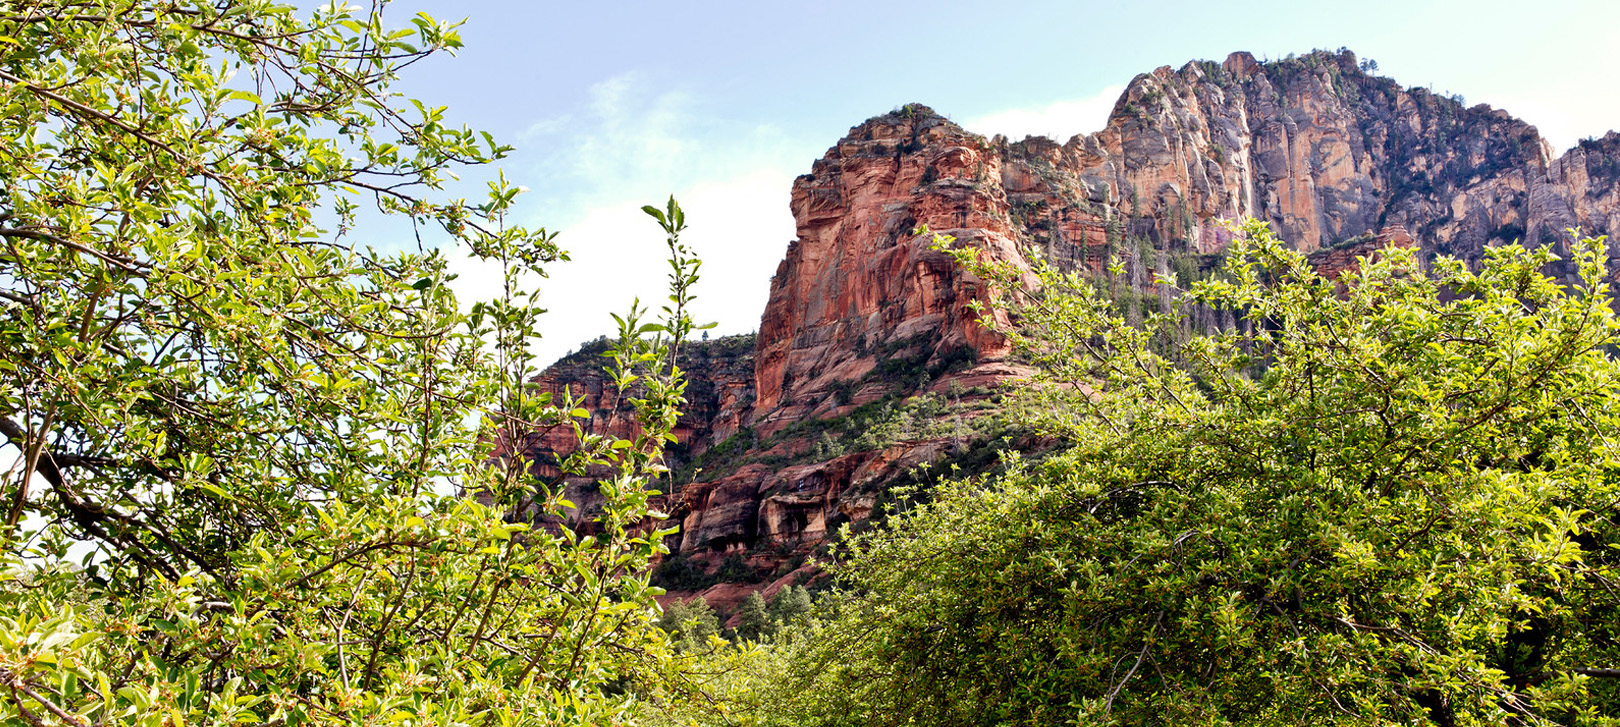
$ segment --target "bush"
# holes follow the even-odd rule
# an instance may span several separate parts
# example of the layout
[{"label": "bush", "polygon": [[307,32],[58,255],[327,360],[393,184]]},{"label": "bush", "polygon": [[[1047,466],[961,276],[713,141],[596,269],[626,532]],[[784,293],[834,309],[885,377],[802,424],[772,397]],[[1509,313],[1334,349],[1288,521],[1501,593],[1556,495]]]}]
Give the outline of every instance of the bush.
[{"label": "bush", "polygon": [[[1065,448],[1038,464],[1011,454],[1004,474],[943,484],[930,501],[897,510],[887,526],[850,539],[833,571],[842,585],[816,617],[737,667],[772,685],[734,694],[765,724],[1522,724],[1612,725],[1620,707],[1620,564],[1617,559],[1620,464],[1612,437],[1620,423],[1620,363],[1605,352],[1620,330],[1606,292],[1601,240],[1574,246],[1584,285],[1567,291],[1540,273],[1552,255],[1515,246],[1491,249],[1478,273],[1442,257],[1428,271],[1411,250],[1389,249],[1335,286],[1256,224],[1234,246],[1224,279],[1195,286],[1194,300],[1235,310],[1256,324],[1252,334],[1193,338],[1180,369],[1148,348],[1155,331],[1130,328],[1082,278],[1040,268],[1042,294],[1014,307],[1013,346],[1042,370],[1022,398],[1025,422]],[[1019,270],[981,263],[958,257],[1002,291],[1013,290]]]},{"label": "bush", "polygon": [[835,403],[841,406],[845,406],[851,403],[855,394],[859,387],[858,383],[854,381],[845,379],[841,379],[832,383],[830,389]]},{"label": "bush", "polygon": [[674,591],[698,591],[720,582],[717,578],[707,573],[703,567],[684,555],[678,553],[665,558],[653,570],[650,581],[652,585]]},{"label": "bush", "polygon": [[756,583],[763,579],[761,575],[748,565],[746,558],[739,553],[732,553],[727,556],[715,574],[715,581],[726,583]]}]

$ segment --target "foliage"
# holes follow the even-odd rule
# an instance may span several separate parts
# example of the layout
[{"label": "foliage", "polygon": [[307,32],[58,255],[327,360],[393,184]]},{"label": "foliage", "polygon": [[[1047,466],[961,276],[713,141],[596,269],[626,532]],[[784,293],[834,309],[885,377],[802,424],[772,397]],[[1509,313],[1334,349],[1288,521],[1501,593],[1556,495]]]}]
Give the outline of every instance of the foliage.
[{"label": "foliage", "polygon": [[687,591],[696,591],[701,590],[718,582],[715,576],[708,574],[701,564],[681,553],[677,553],[664,558],[653,570],[650,582],[654,585],[668,590]]},{"label": "foliage", "polygon": [[757,583],[762,579],[761,575],[752,568],[742,554],[734,552],[728,555],[722,562],[715,574],[715,581],[729,583]]},{"label": "foliage", "polygon": [[759,591],[754,591],[747,597],[737,613],[739,624],[735,633],[740,639],[748,641],[761,641],[775,631],[765,600]]},{"label": "foliage", "polygon": [[768,605],[768,614],[772,622],[777,625],[791,625],[809,612],[814,604],[807,589],[801,585],[795,585],[790,587],[784,587],[771,599]]},{"label": "foliage", "polygon": [[[403,31],[385,27],[378,8],[323,7],[304,19],[270,2],[43,0],[0,8],[0,306],[0,433],[22,453],[22,465],[0,480],[7,515],[0,542],[0,721],[41,725],[280,724],[522,724],[616,722],[638,697],[657,695],[672,665],[645,570],[667,532],[649,531],[648,483],[658,474],[685,384],[673,357],[692,325],[686,313],[698,265],[678,240],[685,218],[673,201],[653,213],[668,235],[672,297],[659,324],[633,308],[611,353],[614,380],[639,387],[633,439],[583,435],[574,403],[528,389],[539,309],[518,282],[564,256],[547,233],[506,226],[504,216],[520,190],[497,181],[483,203],[427,200],[458,164],[488,162],[506,152],[486,135],[447,126],[442,109],[398,97],[390,88],[398,71],[431,53],[459,48],[454,26],[418,14]],[[463,313],[448,289],[443,253],[378,254],[347,242],[360,195],[419,229],[431,226],[506,270],[500,295]],[[511,453],[546,431],[579,438],[563,474],[596,477],[605,502],[588,535],[557,526],[573,505]]]},{"label": "foliage", "polygon": [[956,432],[958,422],[948,419],[949,404],[944,396],[932,393],[925,393],[905,399],[897,407],[893,401],[886,401],[868,416],[851,418],[845,429],[851,440],[848,446],[853,451],[867,451],[881,449],[899,441],[922,439],[949,435]]},{"label": "foliage", "polygon": [[769,649],[734,656],[711,688],[750,724],[1260,724],[1615,725],[1620,710],[1616,503],[1620,501],[1620,367],[1606,352],[1618,330],[1605,285],[1601,239],[1573,245],[1584,283],[1567,291],[1541,273],[1553,254],[1509,245],[1491,249],[1476,272],[1443,257],[1427,269],[1411,251],[1391,247],[1336,284],[1320,277],[1256,222],[1232,248],[1224,278],[1195,285],[1192,300],[1235,310],[1252,323],[1252,333],[1197,337],[1186,343],[1182,368],[1154,354],[1147,342],[1173,319],[1154,315],[1133,329],[1081,278],[1037,266],[1040,290],[1019,292],[1017,271],[956,252],[966,266],[998,287],[1019,325],[1005,333],[1041,371],[1021,392],[1031,423],[1068,449],[1038,464],[1010,454],[1003,475],[954,482],[892,515],[889,527],[852,538],[835,570],[844,585],[810,623],[781,633]]},{"label": "foliage", "polygon": [[740,622],[735,634],[741,641],[766,641],[784,627],[795,624],[811,610],[813,602],[808,590],[801,585],[782,587],[768,602],[759,591],[752,592],[737,612]]},{"label": "foliage", "polygon": [[700,454],[674,473],[673,478],[677,487],[696,480],[700,475],[706,479],[712,479],[726,476],[743,464],[746,457],[758,443],[757,433],[751,427],[741,427],[729,437]]},{"label": "foliage", "polygon": [[659,626],[673,638],[678,649],[688,652],[707,651],[711,646],[711,641],[719,636],[720,623],[716,614],[702,597],[695,596],[689,599],[673,601],[664,611],[659,620]]},{"label": "foliage", "polygon": [[[699,477],[709,481],[723,477],[750,463],[781,467],[823,461],[849,453],[884,449],[899,442],[951,436],[965,443],[991,441],[1012,434],[1015,429],[1003,415],[986,399],[989,392],[976,386],[974,391],[959,391],[951,397],[928,391],[908,398],[895,394],[854,407],[842,416],[797,421],[762,441],[752,429],[745,428],[693,459],[676,473],[676,482],[687,482]],[[800,441],[811,443],[793,455],[762,455],[780,443]],[[964,392],[974,397],[963,401]]]},{"label": "foliage", "polygon": [[839,406],[845,406],[850,404],[853,400],[855,394],[858,390],[857,382],[847,379],[838,379],[828,386],[835,403]]},{"label": "foliage", "polygon": [[729,554],[711,574],[703,563],[682,553],[677,553],[662,560],[652,572],[651,583],[667,590],[686,591],[699,591],[719,583],[758,583],[762,576],[752,568],[740,553]]}]

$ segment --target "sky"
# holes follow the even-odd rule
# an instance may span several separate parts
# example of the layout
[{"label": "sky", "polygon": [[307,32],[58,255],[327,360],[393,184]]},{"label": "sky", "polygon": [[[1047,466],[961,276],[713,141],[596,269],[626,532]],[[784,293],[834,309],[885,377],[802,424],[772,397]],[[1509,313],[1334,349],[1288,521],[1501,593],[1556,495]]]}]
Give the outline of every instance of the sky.
[{"label": "sky", "polygon": [[[613,328],[608,312],[664,296],[662,235],[638,207],[677,196],[691,226],[685,239],[705,261],[695,313],[725,334],[757,329],[774,272],[795,232],[788,204],[792,182],[854,125],[907,103],[920,101],[977,133],[1067,137],[1101,128],[1120,91],[1137,74],[1243,50],[1263,59],[1347,46],[1396,81],[1491,104],[1535,124],[1560,152],[1582,138],[1620,127],[1620,59],[1612,49],[1620,1],[1555,0],[1536,2],[1272,2],[898,2],[825,0],[673,3],[396,0],[390,11],[399,24],[420,10],[442,19],[467,19],[461,33],[466,49],[414,66],[398,87],[407,95],[450,107],[450,116],[517,147],[500,165],[509,179],[528,188],[515,221],[557,232],[573,261],[555,265],[539,286],[548,311],[540,354],[550,360]],[[487,296],[498,278],[491,268],[458,258],[456,290],[466,300]],[[464,174],[469,191],[493,171],[480,169]],[[379,227],[377,246],[399,245],[398,235]]]}]

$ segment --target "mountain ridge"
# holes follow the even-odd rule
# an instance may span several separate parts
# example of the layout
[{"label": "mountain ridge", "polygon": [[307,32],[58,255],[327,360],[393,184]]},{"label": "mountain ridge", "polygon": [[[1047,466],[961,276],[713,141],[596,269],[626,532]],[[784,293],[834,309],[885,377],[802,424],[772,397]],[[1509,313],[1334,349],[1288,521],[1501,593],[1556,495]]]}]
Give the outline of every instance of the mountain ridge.
[{"label": "mountain ridge", "polygon": [[[683,531],[670,539],[671,557],[686,573],[751,573],[775,588],[813,576],[802,564],[844,523],[860,524],[878,512],[895,482],[915,482],[914,467],[990,466],[983,455],[1006,435],[1025,448],[1042,446],[1024,433],[995,429],[1000,386],[1024,372],[999,338],[979,325],[971,303],[985,298],[982,282],[956,268],[917,228],[950,235],[994,258],[1026,267],[1035,252],[1057,265],[1097,275],[1129,317],[1170,308],[1180,288],[1214,270],[1233,235],[1223,220],[1257,216],[1334,276],[1354,263],[1355,255],[1391,242],[1476,262],[1488,245],[1519,243],[1567,252],[1567,227],[1595,235],[1620,231],[1620,133],[1583,141],[1557,157],[1532,125],[1483,104],[1465,108],[1455,100],[1364,72],[1351,52],[1319,52],[1265,63],[1246,53],[1143,73],[1127,85],[1103,130],[1067,139],[986,137],[965,130],[927,107],[911,103],[856,125],[793,183],[790,202],[798,230],[775,274],[754,347],[744,355],[736,338],[694,343],[686,353],[693,394],[663,505]],[[589,366],[570,364],[546,372],[542,386],[587,395],[596,411],[609,398]],[[716,583],[703,593],[724,612],[758,585]],[[1205,330],[1243,325],[1229,313],[1194,309],[1187,324]],[[538,464],[562,452],[541,441],[528,453]],[[1573,282],[1573,269],[1556,264],[1550,272]],[[588,482],[572,498],[588,511]],[[613,418],[602,408],[591,425],[608,427]],[[1108,259],[1121,262],[1121,275],[1108,273]]]}]

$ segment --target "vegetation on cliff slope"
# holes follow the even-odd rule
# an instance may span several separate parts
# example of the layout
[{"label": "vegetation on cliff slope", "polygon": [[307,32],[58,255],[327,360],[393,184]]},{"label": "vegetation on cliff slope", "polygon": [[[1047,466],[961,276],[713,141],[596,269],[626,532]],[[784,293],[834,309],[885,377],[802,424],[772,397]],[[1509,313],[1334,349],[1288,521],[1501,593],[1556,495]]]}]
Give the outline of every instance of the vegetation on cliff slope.
[{"label": "vegetation on cliff slope", "polygon": [[1620,526],[1619,365],[1609,353],[1617,335],[1599,240],[1573,246],[1586,284],[1567,290],[1541,274],[1551,254],[1510,245],[1492,249],[1477,273],[1443,258],[1427,268],[1408,250],[1391,248],[1337,286],[1255,224],[1231,252],[1223,278],[1195,286],[1191,299],[1234,310],[1254,323],[1252,334],[1196,337],[1182,349],[1184,364],[1172,366],[1147,346],[1162,317],[1132,328],[1084,278],[1040,269],[1041,291],[1018,292],[1016,270],[976,262],[970,249],[958,253],[965,265],[999,285],[1019,324],[1006,333],[1043,370],[1020,396],[1039,403],[1029,423],[1067,442],[1067,451],[1036,465],[1012,456],[1004,474],[940,484],[929,501],[894,512],[888,527],[851,538],[834,569],[842,586],[809,624],[780,633],[769,647],[724,656],[711,682],[734,723],[775,725],[1030,724],[1258,724],[1614,725],[1620,710]]}]

